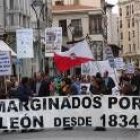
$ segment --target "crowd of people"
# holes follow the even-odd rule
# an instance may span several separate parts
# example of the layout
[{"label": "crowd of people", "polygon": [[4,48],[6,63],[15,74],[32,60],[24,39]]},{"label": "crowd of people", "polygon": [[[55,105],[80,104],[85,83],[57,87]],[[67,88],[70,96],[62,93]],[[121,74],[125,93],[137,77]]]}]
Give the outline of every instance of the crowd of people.
[{"label": "crowd of people", "polygon": [[33,97],[41,97],[56,96],[60,96],[81,95],[91,94],[96,95],[114,95],[135,96],[139,96],[140,94],[140,72],[137,68],[133,74],[129,74],[124,71],[122,71],[122,73],[120,77],[117,86],[113,79],[109,76],[109,72],[107,71],[106,70],[102,76],[99,72],[94,76],[71,76],[61,75],[53,77],[49,77],[49,76],[43,73],[39,72],[36,73],[33,78],[24,77],[18,82],[15,77],[11,77],[10,80],[7,80],[7,92],[4,96],[0,96],[0,98],[4,99],[13,98],[17,98],[21,100],[21,101],[25,101],[28,100]]}]

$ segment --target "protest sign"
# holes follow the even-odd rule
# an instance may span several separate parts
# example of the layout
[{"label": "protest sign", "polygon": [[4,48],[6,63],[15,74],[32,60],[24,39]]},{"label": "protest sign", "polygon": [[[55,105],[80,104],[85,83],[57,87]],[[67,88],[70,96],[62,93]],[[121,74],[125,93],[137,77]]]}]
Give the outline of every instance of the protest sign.
[{"label": "protest sign", "polygon": [[81,75],[90,75],[91,76],[96,75],[97,72],[99,72],[98,65],[97,67],[98,63],[99,62],[95,62],[89,61],[89,62],[81,64]]},{"label": "protest sign", "polygon": [[83,94],[81,95],[86,94],[88,93],[89,95],[90,89],[90,83],[81,83],[80,86],[80,94]]},{"label": "protest sign", "polygon": [[85,75],[96,76],[96,73],[99,72],[100,72],[103,77],[105,71],[108,71],[109,72],[109,76],[112,77],[116,84],[118,80],[118,78],[117,80],[115,74],[117,74],[115,70],[111,67],[108,60],[104,60],[106,61],[101,61],[91,62],[85,63],[81,65],[81,75]]},{"label": "protest sign", "polygon": [[109,47],[105,47],[105,52],[104,50],[106,57],[105,56],[106,60],[109,60],[109,63],[112,68],[114,68],[114,57],[111,47],[107,46]]},{"label": "protest sign", "polygon": [[124,69],[124,65],[123,58],[119,57],[120,58],[116,58],[114,59],[115,67],[117,70],[123,70]]},{"label": "protest sign", "polygon": [[27,58],[32,58],[34,57],[33,44],[33,29],[29,29],[25,28],[27,29],[19,29],[16,31],[17,47],[17,57],[18,59]]},{"label": "protest sign", "polygon": [[85,75],[96,76],[96,73],[99,72],[100,72],[102,76],[104,76],[104,72],[107,71],[109,72],[109,76],[113,78],[113,79],[117,86],[118,82],[117,84],[118,80],[117,78],[117,74],[116,70],[111,67],[108,60],[104,60],[106,61],[101,61],[91,62],[85,63],[81,65],[81,75]]},{"label": "protest sign", "polygon": [[125,65],[126,71],[126,73],[130,74],[134,74],[135,70],[134,66],[130,63],[129,63]]},{"label": "protest sign", "polygon": [[10,130],[15,129],[19,130],[24,129],[43,129],[54,128],[77,127],[89,127],[94,128],[94,127],[117,128],[123,128],[140,129],[140,105],[139,107],[140,101],[140,97],[118,96],[91,96],[86,95],[82,96],[78,96],[62,97],[54,96],[52,97],[34,98],[27,103],[21,102],[18,100],[12,99],[14,100],[0,100],[0,130]]},{"label": "protest sign", "polygon": [[3,52],[0,52],[0,76],[6,76],[11,75],[11,57],[10,52],[5,51],[1,51]]},{"label": "protest sign", "polygon": [[45,31],[45,56],[48,57],[53,56],[53,53],[56,52],[61,52],[62,44],[62,28],[60,27],[53,27],[49,28],[46,28]]}]

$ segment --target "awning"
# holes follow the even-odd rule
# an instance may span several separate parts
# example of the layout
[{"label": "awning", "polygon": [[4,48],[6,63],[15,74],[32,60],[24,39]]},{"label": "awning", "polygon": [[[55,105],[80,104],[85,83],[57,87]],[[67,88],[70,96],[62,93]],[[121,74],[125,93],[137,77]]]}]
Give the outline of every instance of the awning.
[{"label": "awning", "polygon": [[12,56],[15,57],[18,55],[10,48],[11,47],[7,45],[4,41],[0,40],[0,51],[10,51]]}]

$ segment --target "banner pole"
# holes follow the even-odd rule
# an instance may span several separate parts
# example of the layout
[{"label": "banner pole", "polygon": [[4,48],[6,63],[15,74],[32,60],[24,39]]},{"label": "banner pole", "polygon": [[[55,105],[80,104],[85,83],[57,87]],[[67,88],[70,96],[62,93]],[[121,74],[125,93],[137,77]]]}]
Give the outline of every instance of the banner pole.
[{"label": "banner pole", "polygon": [[118,85],[118,81],[117,77],[114,66],[113,65],[113,69],[115,77],[115,78]]},{"label": "banner pole", "polygon": [[8,91],[7,88],[6,76],[4,76],[4,80],[5,92],[6,96]]},{"label": "banner pole", "polygon": [[18,84],[20,80],[20,68],[18,63],[17,66],[17,72]]}]

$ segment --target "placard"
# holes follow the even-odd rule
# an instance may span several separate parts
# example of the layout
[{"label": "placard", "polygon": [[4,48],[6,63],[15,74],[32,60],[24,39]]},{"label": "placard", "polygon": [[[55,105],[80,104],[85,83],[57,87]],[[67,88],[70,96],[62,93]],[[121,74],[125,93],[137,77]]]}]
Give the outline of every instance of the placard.
[{"label": "placard", "polygon": [[27,103],[25,102],[21,102],[18,100],[13,99],[9,100],[0,100],[0,129],[7,130],[18,129],[16,130],[27,129],[43,129],[54,128],[61,129],[67,127],[91,127],[91,129],[96,127],[115,128],[123,128],[140,129],[140,112],[139,114],[140,108],[139,104],[140,102],[140,97],[118,96],[105,96],[86,95],[82,96],[74,96],[66,97],[68,96],[63,97],[55,96],[52,97],[34,98]]},{"label": "placard", "polygon": [[11,57],[10,52],[4,51],[1,52],[0,50],[0,76],[6,76],[11,75]]},{"label": "placard", "polygon": [[91,61],[87,63],[82,64],[81,67],[81,74],[84,75],[96,76],[96,73],[99,72],[102,74],[103,77],[104,72],[107,71],[109,72],[109,75],[112,75],[114,72],[113,68],[111,66],[110,68],[109,61],[107,60],[103,61],[97,61],[91,62]]},{"label": "placard", "polygon": [[123,58],[119,57],[120,58],[115,58],[114,60],[116,69],[119,70],[123,70],[124,69],[124,65]]},{"label": "placard", "polygon": [[94,75],[95,76],[98,71],[99,73],[98,61],[94,62],[90,61],[89,62],[81,64],[81,75],[88,75],[93,76]]},{"label": "placard", "polygon": [[25,28],[27,29],[19,29],[16,31],[17,47],[17,58],[20,59],[28,58],[32,58],[34,57],[33,42],[33,29],[29,29]]},{"label": "placard", "polygon": [[129,74],[134,74],[135,70],[134,66],[130,63],[128,63],[127,65],[126,63],[125,69],[126,67],[126,71],[125,72]]},{"label": "placard", "polygon": [[114,68],[114,57],[111,47],[107,46],[109,47],[105,47],[105,51],[106,59],[109,60],[109,63],[112,68]]},{"label": "placard", "polygon": [[[45,31],[45,56],[48,57],[53,56],[53,53],[56,52],[61,52],[62,44],[62,27],[52,27],[50,28],[46,28]],[[49,54],[52,53],[52,55]]]}]

